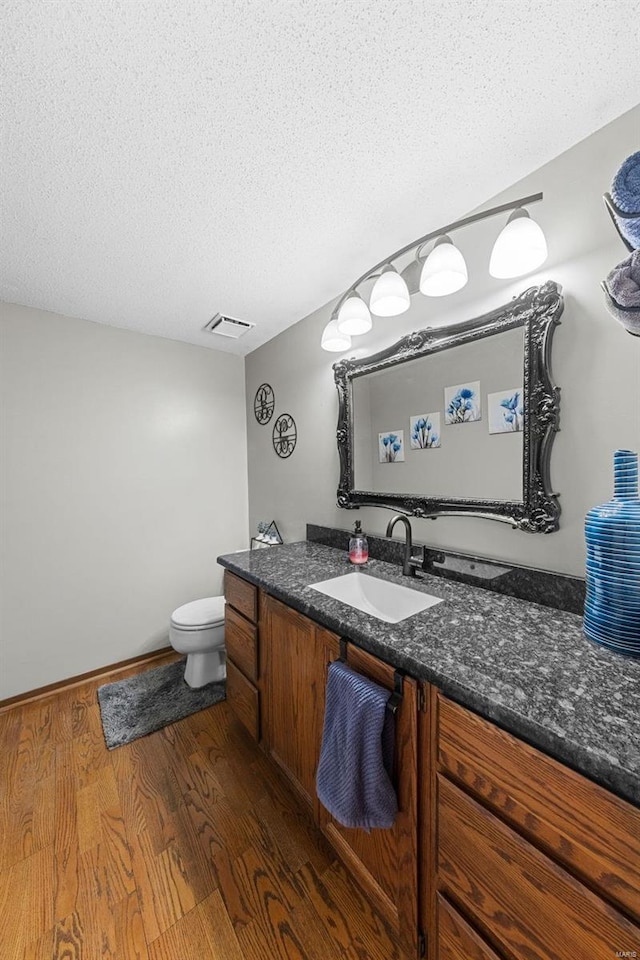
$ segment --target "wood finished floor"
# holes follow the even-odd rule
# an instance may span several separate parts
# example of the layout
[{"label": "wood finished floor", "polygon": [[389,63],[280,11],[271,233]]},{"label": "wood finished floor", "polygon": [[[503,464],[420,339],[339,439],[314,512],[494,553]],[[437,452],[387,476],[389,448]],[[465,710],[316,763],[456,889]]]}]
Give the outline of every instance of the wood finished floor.
[{"label": "wood finished floor", "polygon": [[103,742],[96,692],[105,677],[0,714],[0,954],[4,960],[261,960],[268,958],[404,960],[383,920],[365,900],[259,749],[231,722],[224,703],[110,753]]}]

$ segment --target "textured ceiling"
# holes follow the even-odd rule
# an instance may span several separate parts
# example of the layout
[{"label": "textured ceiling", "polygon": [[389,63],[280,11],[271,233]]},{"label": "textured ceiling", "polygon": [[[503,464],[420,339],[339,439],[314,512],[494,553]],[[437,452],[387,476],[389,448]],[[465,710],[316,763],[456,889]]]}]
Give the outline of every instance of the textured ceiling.
[{"label": "textured ceiling", "polygon": [[[369,266],[403,244],[477,205],[636,104],[640,81],[638,0],[417,0],[330,0],[4,0],[0,12],[3,129],[0,299],[244,354],[334,297]],[[201,333],[201,328],[218,310],[258,324],[237,343]]]}]

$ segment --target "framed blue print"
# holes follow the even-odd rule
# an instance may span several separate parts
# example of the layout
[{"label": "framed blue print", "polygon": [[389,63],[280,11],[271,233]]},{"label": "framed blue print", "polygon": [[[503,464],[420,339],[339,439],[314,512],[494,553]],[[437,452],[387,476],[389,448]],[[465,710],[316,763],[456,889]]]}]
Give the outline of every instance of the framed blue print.
[{"label": "framed blue print", "polygon": [[431,449],[441,447],[441,436],[440,413],[438,412],[427,414],[421,414],[410,417],[410,449],[414,450],[423,449]]},{"label": "framed blue print", "polygon": [[404,430],[398,430],[378,434],[379,454],[379,463],[388,463],[403,462],[405,459],[404,446]]},{"label": "framed blue print", "polygon": [[475,381],[444,388],[445,424],[450,425],[477,421],[481,419],[480,381]]},{"label": "framed blue print", "polygon": [[524,396],[522,387],[518,387],[507,390],[488,394],[488,408],[489,430],[490,434],[523,432],[524,423]]}]

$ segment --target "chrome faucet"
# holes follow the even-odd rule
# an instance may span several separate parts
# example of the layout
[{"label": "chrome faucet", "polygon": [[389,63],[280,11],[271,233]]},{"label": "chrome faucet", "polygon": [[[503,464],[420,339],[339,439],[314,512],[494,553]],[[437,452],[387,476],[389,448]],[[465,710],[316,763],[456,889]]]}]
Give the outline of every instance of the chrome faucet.
[{"label": "chrome faucet", "polygon": [[445,558],[443,553],[430,550],[423,546],[419,554],[414,557],[413,553],[412,530],[410,522],[406,516],[400,514],[391,518],[386,528],[386,536],[391,538],[394,527],[399,520],[405,528],[405,549],[403,563],[403,575],[414,577],[418,568],[427,571],[433,562],[443,563]]}]

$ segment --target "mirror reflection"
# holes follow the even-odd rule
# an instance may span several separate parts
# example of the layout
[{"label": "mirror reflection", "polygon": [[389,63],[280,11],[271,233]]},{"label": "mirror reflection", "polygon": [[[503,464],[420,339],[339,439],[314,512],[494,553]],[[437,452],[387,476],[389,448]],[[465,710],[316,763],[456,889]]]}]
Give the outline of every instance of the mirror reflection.
[{"label": "mirror reflection", "polygon": [[498,332],[477,341],[467,343],[354,378],[352,385],[353,411],[353,464],[355,489],[439,498],[445,497],[523,501],[522,471],[524,411],[523,387],[524,333],[522,327]]}]

